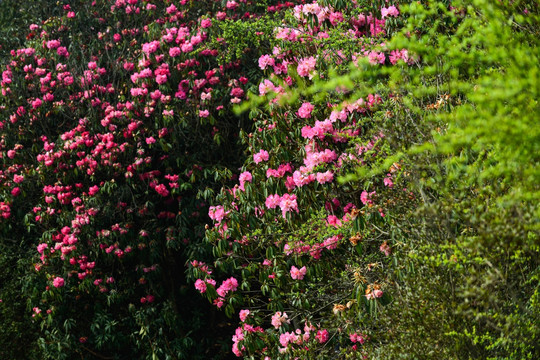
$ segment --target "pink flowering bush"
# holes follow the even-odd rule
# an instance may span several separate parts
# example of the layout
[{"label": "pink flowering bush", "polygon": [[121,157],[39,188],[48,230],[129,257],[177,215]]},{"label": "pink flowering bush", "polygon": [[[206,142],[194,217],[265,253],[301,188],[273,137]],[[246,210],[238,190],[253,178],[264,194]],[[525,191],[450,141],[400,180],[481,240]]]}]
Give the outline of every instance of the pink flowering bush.
[{"label": "pink flowering bush", "polygon": [[[503,358],[510,341],[522,340],[529,350],[537,337],[524,331],[537,316],[535,280],[521,269],[532,268],[537,250],[533,211],[521,208],[514,199],[491,196],[496,191],[515,196],[533,209],[534,185],[521,195],[512,174],[520,166],[496,167],[516,154],[535,154],[533,145],[514,152],[524,134],[535,134],[533,129],[514,131],[498,110],[492,113],[478,94],[497,93],[506,116],[526,111],[535,115],[533,79],[516,91],[530,97],[514,96],[504,75],[491,82],[493,74],[512,74],[523,80],[534,73],[535,51],[522,45],[519,60],[498,54],[493,44],[501,33],[510,44],[509,29],[519,28],[521,39],[532,39],[536,27],[527,22],[539,8],[530,1],[515,1],[515,14],[506,2],[477,1],[465,8],[460,0],[439,2],[425,10],[421,1],[268,0],[264,1],[95,0],[56,3],[47,20],[32,23],[18,46],[5,52],[0,69],[0,235],[0,263],[7,269],[14,264],[3,254],[20,252],[29,258],[17,263],[23,285],[16,298],[25,304],[41,359],[95,358],[193,359],[237,357],[269,359],[356,358],[390,358],[389,348],[403,356],[424,351],[400,352],[414,343],[394,338],[426,337],[426,349],[442,358],[460,357],[450,351],[459,348]],[[497,120],[513,151],[493,140],[480,115],[473,110],[477,107]],[[484,226],[484,220],[500,229],[511,222],[517,230],[496,240]],[[473,39],[469,35],[488,27],[498,10],[506,25]],[[468,300],[446,312],[441,294],[448,295],[447,278],[452,285],[452,307],[460,296]],[[424,155],[448,134],[453,136],[440,152]],[[1,288],[0,314],[8,313],[7,298]],[[470,113],[474,126],[459,134],[460,127]],[[493,242],[500,256],[486,256],[485,248]],[[491,309],[491,292],[506,298]],[[526,168],[521,178],[534,179],[534,169]],[[484,275],[477,286],[469,268]],[[476,69],[477,58],[490,66],[482,71]],[[523,73],[508,63],[524,64]],[[15,276],[1,276],[9,281],[12,290]],[[495,207],[508,217],[495,217]],[[517,308],[528,316],[514,317]],[[424,324],[437,324],[435,332]]]},{"label": "pink flowering bush", "polygon": [[[389,225],[392,209],[386,198],[408,198],[410,193],[404,191],[400,165],[396,163],[383,177],[376,175],[353,187],[336,181],[339,177],[355,171],[356,167],[375,168],[392,153],[384,129],[377,124],[390,94],[368,93],[351,95],[348,87],[319,96],[313,90],[328,76],[339,76],[340,71],[345,71],[344,62],[354,61],[359,66],[370,66],[372,52],[377,52],[377,66],[392,66],[383,45],[385,31],[383,19],[346,11],[338,12],[328,6],[316,2],[293,7],[289,26],[274,28],[273,51],[259,57],[258,66],[267,76],[258,87],[257,95],[249,94],[255,130],[243,134],[242,140],[251,155],[242,167],[236,184],[221,191],[214,206],[224,215],[217,218],[212,209],[213,227],[205,233],[216,260],[211,274],[194,267],[191,272],[194,279],[214,280],[216,273],[233,274],[239,283],[235,291],[223,291],[222,286],[205,294],[210,301],[230,315],[241,308],[251,315],[242,320],[233,337],[232,352],[241,357],[335,356],[349,352],[356,344],[349,340],[349,335],[370,328],[375,320],[369,316],[360,320],[353,315],[360,310],[374,316],[389,300],[387,279],[379,264],[387,263],[392,242],[382,234]],[[361,49],[352,47],[335,58],[327,55],[335,49],[335,39],[346,32],[352,41],[365,43]],[[305,43],[318,45],[310,50],[304,50],[302,58],[295,55],[294,49]],[[362,354],[368,349],[355,347]],[[359,4],[355,11],[363,11]],[[316,16],[319,26],[312,20]],[[331,340],[332,345],[322,346]]]},{"label": "pink flowering bush", "polygon": [[[210,193],[231,180],[231,172],[243,158],[236,141],[239,129],[246,123],[233,115],[231,105],[244,99],[249,88],[257,85],[262,74],[256,65],[245,61],[263,55],[255,49],[226,62],[228,50],[221,41],[225,35],[223,24],[239,20],[246,24],[256,21],[268,8],[242,1],[227,4],[211,1],[97,0],[54,4],[54,17],[31,25],[23,47],[10,49],[0,68],[0,112],[5,115],[0,121],[0,233],[23,238],[30,244],[34,259],[29,283],[34,322],[41,326],[43,358],[109,357],[114,356],[134,358],[140,355],[195,359],[203,353],[190,336],[211,338],[202,325],[202,314],[208,312],[197,298],[202,293],[220,294],[225,298],[236,292],[239,285],[232,276],[189,282],[183,274],[185,265],[193,254],[205,254],[205,245],[200,243],[209,214],[207,202],[197,197],[198,190]],[[216,206],[210,216],[217,221],[225,218],[228,212]],[[293,5],[270,1],[273,15]],[[240,177],[246,188],[251,186],[251,179],[247,173]],[[224,335],[217,331],[211,343],[220,343]],[[269,157],[261,152],[261,162]]]}]

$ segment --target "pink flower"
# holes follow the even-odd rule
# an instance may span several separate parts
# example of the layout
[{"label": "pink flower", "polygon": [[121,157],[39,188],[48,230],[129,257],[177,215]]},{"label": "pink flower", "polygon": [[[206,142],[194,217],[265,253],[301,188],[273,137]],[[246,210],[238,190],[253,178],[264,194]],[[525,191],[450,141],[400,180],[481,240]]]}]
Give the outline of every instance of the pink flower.
[{"label": "pink flower", "polygon": [[286,213],[292,210],[296,210],[297,213],[299,213],[296,195],[284,194],[281,198],[279,205],[282,211],[282,217],[286,219]]},{"label": "pink flower", "polygon": [[262,70],[264,70],[269,66],[274,66],[275,64],[275,60],[271,57],[268,55],[263,55],[259,58],[258,62],[259,66]]},{"label": "pink flower", "polygon": [[368,55],[368,57],[370,64],[374,65],[379,64],[384,64],[385,60],[386,60],[385,55],[383,52],[370,51]]},{"label": "pink flower", "polygon": [[376,192],[374,191],[370,193],[366,192],[368,191],[363,191],[360,198],[363,204],[366,205],[366,204],[369,205],[373,204],[373,202],[371,199],[373,195],[375,195]]},{"label": "pink flower", "polygon": [[42,104],[42,100],[38,98],[33,101],[32,102],[31,104],[34,109],[35,109],[39,108]]},{"label": "pink flower", "polygon": [[239,177],[240,185],[239,189],[244,190],[244,186],[246,182],[252,182],[252,175],[250,172],[246,171],[246,172],[241,173]]},{"label": "pink flower", "polygon": [[325,343],[329,338],[329,334],[327,330],[325,329],[321,330],[320,329],[317,333],[316,338],[320,344]]},{"label": "pink flower", "polygon": [[282,313],[278,311],[272,316],[271,323],[277,330],[282,324],[286,322],[288,323],[288,315],[285,313],[282,314]]},{"label": "pink flower", "polygon": [[315,69],[316,63],[316,59],[313,57],[308,57],[310,58],[302,59],[299,63],[297,69],[298,75],[302,77],[306,77],[307,76]]},{"label": "pink flower", "polygon": [[178,47],[171,47],[173,48],[169,49],[169,54],[171,57],[175,57],[180,55],[181,53],[181,49]]},{"label": "pink flower", "polygon": [[47,41],[46,45],[48,49],[55,49],[59,47],[60,45],[60,41],[58,40],[49,40],[51,41]]},{"label": "pink flower", "polygon": [[155,79],[156,83],[161,84],[162,84],[166,83],[168,79],[166,75],[157,75]]},{"label": "pink flower", "polygon": [[18,184],[19,184],[24,181],[24,176],[22,175],[15,174],[13,178],[13,181]]},{"label": "pink flower", "polygon": [[37,246],[37,251],[41,254],[43,254],[44,250],[49,247],[48,246],[46,243],[42,243]]},{"label": "pink flower", "polygon": [[327,218],[327,223],[329,226],[333,226],[337,228],[341,226],[342,224],[338,217],[334,215],[329,215]]},{"label": "pink flower", "polygon": [[231,96],[240,98],[241,97],[244,95],[244,90],[238,87],[236,87],[232,89],[230,93]]},{"label": "pink flower", "polygon": [[314,108],[314,107],[311,103],[307,102],[304,102],[299,109],[297,113],[300,118],[302,118],[306,119],[311,117],[311,114]]},{"label": "pink flower", "polygon": [[244,323],[250,313],[250,311],[248,310],[240,310],[239,315],[240,320]]},{"label": "pink flower", "polygon": [[266,207],[270,209],[273,209],[279,206],[281,199],[279,195],[277,194],[273,194],[275,195],[269,195],[266,200],[265,203]]},{"label": "pink flower", "polygon": [[146,43],[142,45],[142,51],[148,55],[149,55],[157,51],[160,47],[160,42],[156,40],[149,43]]},{"label": "pink flower", "polygon": [[181,49],[184,53],[188,53],[192,51],[193,49],[193,44],[187,42],[183,44],[182,43]]},{"label": "pink flower", "polygon": [[269,158],[269,153],[266,151],[261,149],[258,153],[253,155],[254,162],[257,164],[263,161],[267,161]]},{"label": "pink flower", "polygon": [[381,18],[385,19],[383,18],[390,16],[396,17],[400,14],[399,13],[398,9],[394,6],[391,6],[387,8],[381,8]]},{"label": "pink flower", "polygon": [[224,210],[223,206],[219,205],[220,206],[212,206],[209,208],[209,212],[208,214],[210,218],[218,223],[220,223],[225,216],[226,215]]},{"label": "pink flower", "polygon": [[383,244],[381,244],[380,248],[379,248],[381,252],[385,254],[385,256],[389,256],[391,253],[391,247],[386,243],[388,242],[384,241]]},{"label": "pink flower", "polygon": [[199,279],[197,279],[194,286],[195,286],[196,289],[202,293],[204,293],[206,290],[206,284],[203,280]]},{"label": "pink flower", "polygon": [[69,56],[69,52],[68,52],[66,47],[62,47],[62,46],[57,48],[57,53],[59,56],[63,56],[67,57]]},{"label": "pink flower", "polygon": [[238,3],[235,1],[227,1],[226,6],[227,9],[233,10],[237,8],[238,7]]},{"label": "pink flower", "polygon": [[175,5],[173,4],[166,8],[167,15],[168,14],[172,14],[177,12],[177,9]]},{"label": "pink flower", "polygon": [[154,188],[157,193],[162,196],[165,197],[169,195],[169,192],[164,184],[160,184],[156,186]]},{"label": "pink flower", "polygon": [[235,292],[238,286],[238,280],[233,277],[232,277],[228,279],[224,281],[223,281],[219,288],[216,291],[220,297],[224,298],[230,290],[231,291]]},{"label": "pink flower", "polygon": [[208,110],[200,110],[199,112],[199,116],[203,118],[207,118],[209,115],[210,114]]},{"label": "pink flower", "polygon": [[19,187],[14,187],[11,191],[12,196],[16,197],[20,195],[21,191]]},{"label": "pink flower", "polygon": [[332,25],[336,25],[344,20],[343,15],[341,12],[332,12],[329,17],[329,19]]},{"label": "pink flower", "polygon": [[212,26],[212,23],[210,19],[203,19],[201,22],[201,27],[204,28],[208,28]]},{"label": "pink flower", "polygon": [[365,340],[364,336],[361,334],[354,333],[349,335],[351,342],[356,343],[364,344]]},{"label": "pink flower", "polygon": [[319,182],[321,184],[328,183],[332,182],[334,177],[333,173],[329,170],[324,173],[317,173],[316,176],[317,182]]},{"label": "pink flower", "polygon": [[155,138],[151,137],[147,137],[145,140],[148,145],[153,144],[156,142]]},{"label": "pink flower", "polygon": [[276,92],[279,90],[270,80],[266,79],[260,83],[259,86],[259,92],[261,96],[271,91]]},{"label": "pink flower", "polygon": [[294,266],[292,266],[290,272],[292,279],[297,280],[303,280],[303,279],[307,272],[307,269],[304,265],[303,267],[299,269]]},{"label": "pink flower", "polygon": [[55,277],[53,280],[53,286],[57,288],[64,286],[65,282],[65,280],[63,278],[59,277]]}]

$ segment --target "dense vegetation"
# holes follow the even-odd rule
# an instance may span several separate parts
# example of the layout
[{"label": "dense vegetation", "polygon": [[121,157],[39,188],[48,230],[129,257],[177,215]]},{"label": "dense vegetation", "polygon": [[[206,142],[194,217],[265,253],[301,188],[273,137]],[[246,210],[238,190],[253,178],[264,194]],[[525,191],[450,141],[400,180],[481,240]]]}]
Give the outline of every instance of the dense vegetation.
[{"label": "dense vegetation", "polygon": [[0,205],[0,357],[12,359],[198,359],[243,357],[249,359],[424,359],[536,359],[540,353],[539,187],[540,169],[539,47],[540,11],[537,1],[340,1],[179,1],[127,0],[19,2],[1,1]]}]

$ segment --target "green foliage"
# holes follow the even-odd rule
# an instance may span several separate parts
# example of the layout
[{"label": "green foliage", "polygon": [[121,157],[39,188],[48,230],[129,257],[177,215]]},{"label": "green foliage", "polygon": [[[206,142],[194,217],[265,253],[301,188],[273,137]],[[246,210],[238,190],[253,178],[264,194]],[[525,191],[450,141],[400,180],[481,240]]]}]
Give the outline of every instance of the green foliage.
[{"label": "green foliage", "polygon": [[[368,310],[371,315],[377,314],[377,324],[372,326],[366,317],[357,322],[371,331],[372,341],[368,347],[372,358],[431,358],[532,359],[538,355],[540,309],[538,305],[539,281],[539,167],[539,63],[538,30],[540,22],[538,3],[532,2],[454,2],[413,3],[399,8],[409,15],[403,29],[384,45],[386,50],[407,49],[414,66],[372,66],[365,58],[345,72],[342,66],[336,71],[328,70],[328,80],[315,79],[307,86],[292,75],[296,83],[286,96],[279,97],[281,106],[294,108],[307,99],[317,104],[333,96],[339,84],[346,90],[348,104],[369,93],[376,93],[388,100],[371,116],[374,126],[385,134],[384,152],[372,166],[360,166],[354,175],[343,176],[344,183],[361,188],[395,164],[404,170],[399,177],[412,193],[399,197],[395,193],[381,194],[382,198],[393,205],[388,208],[383,234],[387,234],[393,250],[393,261],[386,264],[387,289],[392,295],[389,305],[380,311]],[[304,239],[318,227],[304,218],[293,238]],[[251,104],[252,116],[258,117],[264,100],[255,98]],[[318,296],[305,292],[307,300],[312,303]],[[336,263],[327,263],[332,272],[340,268]],[[352,306],[350,314],[361,314],[361,310]],[[355,249],[369,261],[361,246]],[[346,280],[335,275],[340,285],[347,284]],[[329,327],[340,322],[326,318]],[[351,264],[363,269],[359,260],[353,260]],[[277,146],[263,142],[261,147]],[[279,117],[274,107],[274,120]]]},{"label": "green foliage", "polygon": [[39,326],[32,318],[28,316],[29,310],[26,297],[21,293],[21,289],[28,291],[30,278],[27,273],[32,267],[31,261],[33,249],[29,251],[27,240],[22,240],[13,239],[3,232],[2,236],[3,240],[0,246],[0,324],[0,358],[7,359],[39,359],[37,344],[37,339],[39,335]]},{"label": "green foliage", "polygon": [[[487,1],[477,1],[472,4],[453,4],[458,7],[449,12],[441,3],[425,7],[413,3],[409,8],[411,20],[404,36],[398,37],[387,46],[405,47],[420,56],[420,67],[389,74],[393,91],[403,96],[402,113],[420,120],[418,130],[425,134],[431,130],[432,140],[419,147],[404,143],[404,158],[420,197],[418,210],[404,208],[398,223],[399,229],[407,229],[401,250],[402,264],[393,270],[400,287],[392,307],[381,320],[393,331],[382,336],[387,342],[377,353],[403,358],[431,357],[450,358],[531,359],[538,355],[540,309],[537,302],[539,287],[539,177],[540,132],[537,120],[540,116],[538,75],[539,45],[534,35],[540,21],[538,5],[533,2],[498,3]],[[419,27],[424,33],[413,36],[407,35]]]}]

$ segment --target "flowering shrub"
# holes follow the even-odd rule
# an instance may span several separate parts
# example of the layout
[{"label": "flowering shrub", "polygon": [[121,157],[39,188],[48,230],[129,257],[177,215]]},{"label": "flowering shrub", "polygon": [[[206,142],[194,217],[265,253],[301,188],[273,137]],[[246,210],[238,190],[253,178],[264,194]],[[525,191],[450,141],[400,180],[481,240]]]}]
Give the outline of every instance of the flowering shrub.
[{"label": "flowering shrub", "polygon": [[[519,11],[529,15],[532,4],[501,5],[501,10],[484,1],[470,15],[476,25],[470,24],[464,8],[438,3],[426,9],[413,3],[409,9],[413,15],[399,37],[387,41],[401,14],[401,7],[385,4],[380,9],[380,18],[362,13],[362,1],[342,8],[339,15],[332,6],[341,2],[322,2],[295,6],[292,17],[275,30],[274,51],[259,58],[259,67],[269,75],[259,84],[259,99],[252,97],[251,115],[257,128],[242,137],[254,160],[247,159],[241,171],[250,172],[250,184],[242,181],[217,197],[224,215],[206,234],[217,258],[212,274],[193,268],[193,278],[208,281],[234,274],[240,283],[238,291],[221,296],[210,290],[206,296],[229,314],[240,308],[251,316],[243,318],[233,337],[232,351],[236,356],[250,358],[379,358],[403,356],[405,346],[413,357],[430,352],[445,357],[478,354],[511,358],[530,357],[534,351],[534,340],[519,346],[519,334],[538,334],[538,330],[525,316],[537,317],[538,282],[533,274],[537,269],[537,236],[529,232],[536,226],[528,220],[516,227],[532,241],[520,248],[528,254],[516,261],[502,262],[504,250],[495,255],[487,243],[499,244],[487,230],[506,210],[491,208],[487,227],[476,218],[470,218],[466,209],[451,202],[457,200],[477,203],[469,195],[452,193],[454,186],[464,191],[472,182],[485,153],[469,142],[463,126],[482,140],[485,146],[505,154],[488,167],[496,173],[482,173],[492,186],[507,170],[521,177],[527,166],[499,146],[500,142],[486,126],[482,113],[476,113],[479,123],[473,128],[463,123],[475,106],[462,106],[466,100],[484,107],[485,112],[510,120],[490,106],[460,74],[438,66],[459,38],[461,51],[450,56],[467,74],[483,74],[488,85],[492,75],[474,69],[473,55],[489,63],[501,61],[522,75],[511,61],[490,59],[489,51],[469,48],[475,30],[495,41],[503,16]],[[505,313],[503,323],[519,326],[510,333],[494,325],[501,313],[490,309],[488,303],[508,304],[504,293],[486,294],[481,281],[466,272],[471,267],[492,279],[508,265],[524,276],[524,270],[514,267],[519,263],[526,264],[528,280],[518,305],[522,315]],[[454,312],[445,294],[446,280],[458,287],[452,299],[474,297],[480,306],[465,304]],[[530,30],[537,22],[538,18],[519,17],[524,25],[521,37],[530,39]],[[434,346],[423,347],[415,338],[419,332],[433,340]],[[460,182],[456,162],[470,171],[468,181]],[[425,231],[426,219],[439,209],[446,210],[434,216],[440,220]],[[458,125],[445,138],[441,118]],[[452,211],[464,212],[457,217],[473,227],[458,226],[460,219],[442,219]],[[417,155],[434,147],[428,142],[422,149],[411,145],[433,140],[438,146],[433,153]],[[429,22],[441,15],[445,26],[442,34],[434,30],[438,25]],[[478,18],[476,11],[497,23],[492,29]],[[432,166],[440,163],[438,171],[454,176],[446,183]],[[525,187],[530,200],[538,197],[530,182]],[[439,304],[438,318],[429,314],[431,302]],[[351,59],[355,66],[346,76],[339,76]],[[441,228],[439,224],[455,226],[466,236]],[[501,280],[492,280],[509,291],[513,283]],[[268,161],[258,161],[257,155],[263,150],[269,153]],[[348,36],[364,46],[336,46],[347,44]],[[475,233],[480,235],[485,245],[474,245]],[[431,131],[442,135],[434,140],[425,135]],[[429,329],[417,331],[418,324],[431,324]],[[450,160],[442,160],[435,151],[443,151]],[[513,336],[516,343],[504,343],[505,336]],[[478,250],[484,255],[483,261],[473,257]],[[439,320],[443,318],[447,321],[441,333]],[[488,190],[483,199],[498,196]],[[425,236],[434,242],[414,241]],[[511,248],[522,242],[513,237]],[[500,90],[501,78],[492,84]],[[436,185],[426,185],[425,175]],[[499,271],[489,267],[496,261]],[[467,283],[456,279],[467,276]],[[414,317],[419,310],[424,317]],[[477,322],[475,316],[488,322]],[[350,182],[335,181],[340,177]],[[534,90],[526,96],[531,100]]]},{"label": "flowering shrub", "polygon": [[[24,45],[11,50],[0,70],[0,162],[0,263],[11,265],[18,237],[25,257],[30,246],[34,264],[19,283],[0,273],[11,282],[0,294],[0,313],[9,315],[4,299],[20,308],[21,299],[28,297],[29,319],[41,328],[38,358],[221,358],[229,356],[269,359],[438,357],[533,358],[538,336],[538,247],[537,132],[532,119],[538,114],[536,85],[538,6],[535,2],[441,1],[425,6],[415,1],[209,1],[98,0],[57,4],[45,20],[30,24]],[[14,285],[23,282],[23,293],[13,296]],[[234,116],[234,105],[250,114]],[[234,323],[221,317],[220,308]],[[17,268],[29,267],[27,259]]]},{"label": "flowering shrub", "polygon": [[[390,257],[392,242],[384,230],[391,222],[391,205],[385,199],[409,198],[410,194],[403,186],[404,182],[399,164],[393,165],[384,176],[374,176],[354,187],[337,181],[338,177],[354,172],[357,167],[376,168],[392,151],[378,122],[389,94],[372,93],[350,96],[350,85],[333,85],[332,91],[319,92],[301,91],[319,86],[329,78],[348,70],[343,64],[353,61],[359,66],[393,66],[383,46],[386,36],[385,20],[361,3],[341,9],[315,2],[295,6],[286,21],[273,30],[272,51],[259,57],[258,65],[268,76],[259,85],[258,94],[250,94],[252,103],[251,112],[255,127],[254,131],[242,134],[242,139],[250,154],[243,166],[237,184],[222,191],[218,204],[210,209],[209,215],[214,221],[214,227],[206,233],[208,241],[214,245],[215,265],[211,270],[201,269],[199,261],[192,269],[193,278],[198,289],[216,305],[230,315],[240,308],[249,312],[235,332],[232,350],[237,356],[281,358],[313,356],[324,357],[344,356],[354,350],[358,354],[367,353],[366,347],[359,346],[349,338],[351,334],[368,332],[376,313],[390,298],[386,293],[388,285],[383,269]],[[225,292],[209,284],[225,277],[233,273],[239,288]],[[373,64],[369,55],[376,50],[380,60]],[[406,61],[396,62],[400,66],[408,66]],[[366,316],[355,316],[366,311]]]},{"label": "flowering shrub", "polygon": [[[240,123],[230,110],[232,104],[244,99],[246,90],[260,76],[240,58],[226,62],[220,59],[226,48],[213,46],[223,40],[221,24],[241,20],[246,23],[256,20],[268,8],[243,1],[224,4],[212,1],[189,2],[122,0],[113,1],[97,0],[58,4],[48,20],[30,25],[24,46],[10,51],[8,60],[1,69],[0,104],[3,116],[0,122],[0,187],[1,201],[0,210],[2,233],[11,232],[29,238],[36,256],[31,295],[34,321],[41,322],[43,356],[58,359],[93,355],[106,357],[115,354],[192,358],[202,353],[188,334],[202,331],[200,314],[207,309],[185,313],[184,308],[196,309],[200,306],[183,274],[189,253],[200,253],[207,210],[207,204],[195,197],[200,189],[208,192],[230,179],[229,166],[237,166],[241,158],[235,141]],[[267,2],[276,14],[293,3]],[[224,293],[235,290],[234,282],[222,287]]]}]

